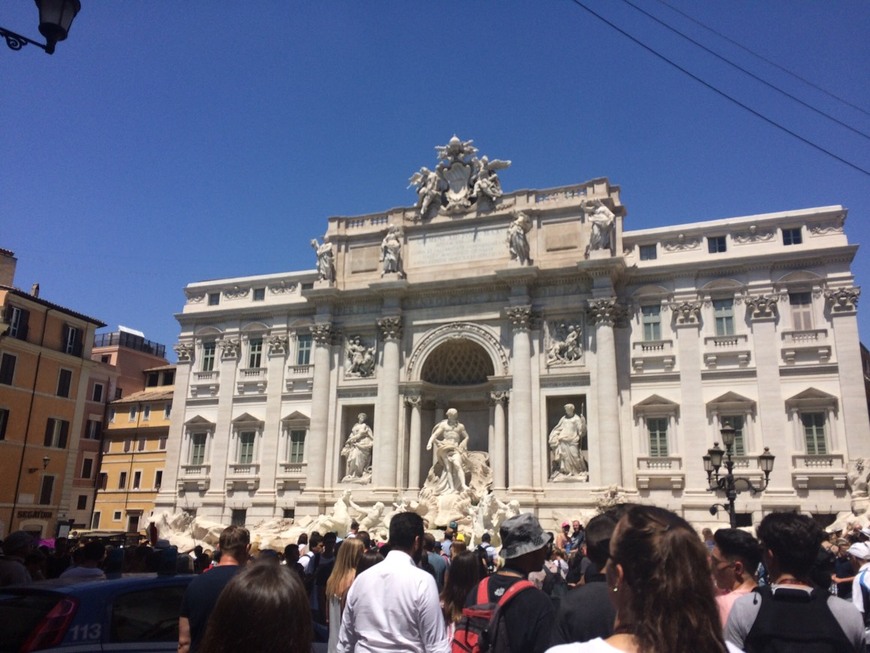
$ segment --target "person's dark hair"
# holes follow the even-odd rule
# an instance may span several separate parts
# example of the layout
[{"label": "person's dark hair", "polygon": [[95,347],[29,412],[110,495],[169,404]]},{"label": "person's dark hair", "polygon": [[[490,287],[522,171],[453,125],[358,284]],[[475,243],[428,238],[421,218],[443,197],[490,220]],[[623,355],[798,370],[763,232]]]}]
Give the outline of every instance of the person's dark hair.
[{"label": "person's dark hair", "polygon": [[831,578],[835,571],[836,555],[831,551],[823,547],[819,547],[814,565],[809,574],[809,578],[813,585],[822,591],[828,591],[831,584]]},{"label": "person's dark hair", "polygon": [[324,538],[319,532],[313,531],[309,537],[308,544],[309,550],[313,550],[317,546],[318,546],[323,542]]},{"label": "person's dark hair", "polygon": [[287,564],[295,564],[299,559],[299,549],[297,544],[292,544],[292,543],[285,546],[284,551],[284,559]]},{"label": "person's dark hair", "polygon": [[383,561],[384,557],[379,550],[368,550],[363,553],[358,563],[356,571],[358,575],[370,568]]},{"label": "person's dark hair", "polygon": [[353,520],[350,525],[350,529],[351,531],[355,531],[359,529],[359,523],[355,520]]},{"label": "person's dark hair", "polygon": [[415,540],[418,537],[422,538],[424,534],[424,526],[422,517],[416,513],[412,512],[403,512],[396,515],[391,519],[389,527],[389,541],[391,548],[407,552],[413,549]]},{"label": "person's dark hair", "polygon": [[297,545],[308,544],[308,534],[304,532],[298,536],[297,541]]},{"label": "person's dark hair", "polygon": [[428,532],[424,534],[424,538],[423,543],[424,549],[428,552],[434,552],[436,543],[435,536]]},{"label": "person's dark hair", "polygon": [[[683,519],[670,511],[653,506],[632,506],[618,523],[611,542],[611,563],[607,570],[608,582],[615,591],[618,623],[636,637],[639,651],[691,651],[699,653],[725,653],[726,649],[711,574],[698,572],[708,568],[708,551],[693,528]],[[622,569],[622,583],[618,582],[618,567]]]},{"label": "person's dark hair", "polygon": [[325,534],[323,538],[324,550],[324,554],[328,557],[334,554],[336,548],[337,542],[337,533],[334,531],[330,531]]},{"label": "person's dark hair", "polygon": [[587,557],[591,560],[598,570],[603,570],[609,556],[610,541],[618,520],[608,513],[603,513],[592,518],[588,523],[586,529],[586,539]]},{"label": "person's dark hair", "polygon": [[301,580],[286,567],[268,562],[254,562],[238,572],[222,591],[210,618],[203,642],[199,649],[203,653],[235,653],[239,651],[267,651],[279,653],[307,653],[311,650],[312,634],[309,600]]},{"label": "person's dark hair", "polygon": [[82,549],[82,559],[87,561],[98,562],[102,561],[106,552],[106,545],[97,540],[86,543]]},{"label": "person's dark hair", "polygon": [[455,623],[459,621],[462,616],[462,611],[469,593],[479,582],[481,567],[478,556],[474,552],[465,551],[456,556],[452,560],[445,576],[445,584],[441,593],[442,609],[446,621]]},{"label": "person's dark hair", "polygon": [[717,530],[713,536],[714,543],[725,558],[731,561],[740,560],[747,571],[750,575],[754,574],[761,560],[761,551],[758,541],[750,534],[739,529],[723,528]]},{"label": "person's dark hair", "polygon": [[219,540],[219,546],[222,553],[230,555],[239,562],[244,562],[247,556],[247,549],[250,542],[250,533],[246,528],[239,526],[229,526],[222,531]]},{"label": "person's dark hair", "polygon": [[490,543],[491,541],[491,537],[490,533],[486,532],[481,536],[481,542]]},{"label": "person's dark hair", "polygon": [[823,539],[822,529],[811,517],[791,512],[773,512],[763,518],[757,529],[757,535],[763,549],[772,551],[780,572],[792,574],[799,579],[806,580],[816,560],[817,553]]},{"label": "person's dark hair", "polygon": [[364,545],[367,550],[372,548],[372,543],[370,535],[367,531],[361,531],[363,530],[357,532],[357,537],[363,541]]}]

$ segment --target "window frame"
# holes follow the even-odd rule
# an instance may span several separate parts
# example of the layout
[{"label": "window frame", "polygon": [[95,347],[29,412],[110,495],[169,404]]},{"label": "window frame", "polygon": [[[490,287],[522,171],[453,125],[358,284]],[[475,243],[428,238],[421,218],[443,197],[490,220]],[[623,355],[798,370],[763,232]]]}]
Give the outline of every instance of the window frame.
[{"label": "window frame", "polygon": [[[801,410],[798,415],[806,454],[810,456],[821,456],[830,454],[830,447],[828,439],[828,418],[827,411],[823,410]],[[821,425],[815,424],[807,424],[806,417],[815,418],[821,417]],[[808,432],[808,428],[812,428],[812,434]],[[811,446],[811,436],[813,441]]]},{"label": "window frame", "polygon": [[[726,337],[736,335],[735,324],[735,312],[734,307],[735,303],[733,297],[721,297],[711,299],[713,314],[714,332],[717,337]],[[727,302],[727,311],[725,309]]]},{"label": "window frame", "polygon": [[[670,418],[666,416],[645,416],[644,421],[646,432],[650,458],[666,458],[671,455],[670,440]],[[664,431],[660,430],[661,424],[664,424]],[[653,430],[653,421],[657,428]],[[662,447],[664,451],[662,454]]]},{"label": "window frame", "polygon": [[[305,445],[307,437],[308,429],[302,428],[289,428],[287,431],[287,440],[285,460],[290,464],[300,464],[305,462]],[[301,437],[295,437],[301,434]]]},{"label": "window frame", "polygon": [[105,390],[103,383],[95,382],[92,391],[92,401],[98,403],[102,403],[103,399]]},{"label": "window frame", "polygon": [[215,340],[204,340],[201,345],[201,350],[200,371],[205,372],[211,372],[215,371],[216,354],[217,344]]},{"label": "window frame", "polygon": [[[811,291],[794,291],[788,293],[789,301],[789,307],[792,323],[793,330],[798,331],[810,331],[814,329],[813,308],[813,299]],[[806,299],[806,302],[796,303],[799,300]]]},{"label": "window frame", "polygon": [[117,490],[127,490],[127,471],[120,471],[119,476]]},{"label": "window frame", "polygon": [[260,336],[248,339],[248,369],[257,369],[262,368],[263,351],[264,339]]},{"label": "window frame", "polygon": [[56,396],[64,398],[70,398],[70,394],[72,385],[73,370],[63,367],[58,369],[58,375],[56,391]]},{"label": "window frame", "polygon": [[651,244],[639,245],[639,260],[644,261],[657,260],[657,244]]},{"label": "window frame", "polygon": [[313,338],[311,333],[299,333],[296,338],[296,365],[302,366],[311,364],[311,357],[313,346]]},{"label": "window frame", "polygon": [[43,474],[43,475],[40,485],[40,489],[38,505],[52,505],[52,499],[54,491],[55,479],[55,475],[51,474]]},{"label": "window frame", "polygon": [[255,464],[256,460],[257,431],[245,429],[238,432],[236,451],[236,464],[243,465],[250,465]]},{"label": "window frame", "polygon": [[708,254],[719,254],[727,252],[727,240],[725,235],[720,235],[716,236],[707,236],[708,250]]},{"label": "window frame", "polygon": [[17,364],[17,356],[8,352],[3,352],[0,356],[0,384],[13,386],[14,384],[15,371]]},{"label": "window frame", "polygon": [[802,234],[802,227],[793,227],[789,228],[781,228],[783,246],[791,246],[798,245],[803,243]]},{"label": "window frame", "polygon": [[265,295],[266,287],[255,287],[252,291],[252,301],[256,302],[265,301]]},{"label": "window frame", "polygon": [[81,471],[80,478],[87,479],[91,479],[93,475],[94,469],[94,464],[95,460],[91,457],[84,457],[82,460],[82,466]]},{"label": "window frame", "polygon": [[9,325],[7,335],[18,340],[27,341],[27,337],[29,328],[29,316],[30,312],[26,309],[13,305],[9,305],[7,309],[7,318],[6,320]]},{"label": "window frame", "polygon": [[661,304],[646,304],[640,306],[640,313],[643,341],[647,342],[662,340],[661,329]]},{"label": "window frame", "polygon": [[[208,441],[209,433],[205,431],[190,432],[189,439],[188,464],[192,466],[201,466],[205,464],[207,457]],[[199,441],[201,437],[201,443]]]},{"label": "window frame", "polygon": [[43,446],[53,448],[66,449],[69,439],[69,428],[70,424],[68,420],[50,417],[46,422],[46,427]]},{"label": "window frame", "polygon": [[8,425],[10,413],[9,409],[4,407],[0,407],[0,441],[4,441]]}]

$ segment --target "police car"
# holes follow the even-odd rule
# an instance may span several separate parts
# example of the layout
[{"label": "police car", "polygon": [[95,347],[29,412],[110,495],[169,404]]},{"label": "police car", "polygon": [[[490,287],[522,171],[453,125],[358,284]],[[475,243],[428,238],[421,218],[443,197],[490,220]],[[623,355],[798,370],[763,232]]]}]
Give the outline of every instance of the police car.
[{"label": "police car", "polygon": [[27,585],[0,588],[0,653],[27,653],[35,651],[71,653],[75,651],[93,653],[103,651],[146,652],[177,650],[179,612],[184,592],[194,575],[127,574],[117,578],[89,581],[48,580]]}]

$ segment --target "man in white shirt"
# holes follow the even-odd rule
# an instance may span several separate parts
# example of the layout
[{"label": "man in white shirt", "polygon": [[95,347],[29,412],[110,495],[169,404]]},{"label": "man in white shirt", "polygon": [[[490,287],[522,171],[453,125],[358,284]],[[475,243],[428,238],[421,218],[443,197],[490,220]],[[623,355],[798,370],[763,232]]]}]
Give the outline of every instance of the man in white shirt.
[{"label": "man in white shirt", "polygon": [[389,528],[389,552],[384,560],[359,575],[349,589],[338,641],[337,653],[379,653],[384,651],[431,653],[449,653],[450,646],[434,577],[416,566],[415,561],[421,557],[424,532],[423,519],[415,513],[405,512],[393,516]]},{"label": "man in white shirt", "polygon": [[855,606],[862,614],[866,628],[870,620],[870,607],[864,599],[870,595],[870,542],[860,542],[852,545],[848,550],[855,573],[852,588],[852,601]]}]

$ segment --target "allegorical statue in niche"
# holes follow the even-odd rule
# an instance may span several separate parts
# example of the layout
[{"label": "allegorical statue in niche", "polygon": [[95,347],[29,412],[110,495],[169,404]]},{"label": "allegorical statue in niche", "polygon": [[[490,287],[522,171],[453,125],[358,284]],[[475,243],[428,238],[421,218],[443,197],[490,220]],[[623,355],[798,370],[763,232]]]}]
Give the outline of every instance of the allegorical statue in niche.
[{"label": "allegorical statue in niche", "polygon": [[441,203],[442,181],[438,174],[434,173],[424,166],[409,179],[409,187],[414,186],[416,190],[418,197],[417,207],[421,218],[425,218],[427,215],[431,206],[440,207]]},{"label": "allegorical statue in niche", "polygon": [[565,414],[549,434],[548,442],[551,450],[552,460],[552,472],[549,480],[584,477],[588,471],[587,461],[580,451],[587,432],[586,421],[582,414],[576,414],[574,405],[569,403],[564,406]]},{"label": "allegorical statue in niche", "polygon": [[468,454],[467,445],[469,437],[463,424],[458,421],[458,410],[451,408],[446,411],[446,418],[440,422],[434,427],[426,448],[428,451],[434,449],[433,471],[437,474],[440,466],[441,471],[440,478],[446,482],[446,486],[449,491],[460,492],[467,490],[466,471],[468,467]]},{"label": "allegorical statue in niche", "polygon": [[342,481],[360,481],[371,477],[371,459],[373,444],[373,432],[366,422],[367,415],[361,412],[358,416],[358,421],[353,427],[341,452],[341,456],[346,457],[346,474]]},{"label": "allegorical statue in niche", "polygon": [[549,341],[547,351],[547,365],[554,365],[571,363],[580,360],[583,352],[582,345],[582,329],[580,325],[563,323],[558,325],[552,323],[549,330]]},{"label": "allegorical statue in niche", "polygon": [[507,241],[511,260],[516,260],[521,264],[531,264],[530,251],[527,235],[532,227],[532,222],[528,215],[522,212],[515,212],[515,218],[508,228]]},{"label": "allegorical statue in niche", "polygon": [[390,225],[384,238],[381,244],[380,253],[380,261],[382,261],[382,269],[381,278],[386,274],[397,274],[400,278],[404,277],[402,254],[402,232],[401,228],[395,225]]},{"label": "allegorical statue in niche", "polygon": [[359,335],[348,338],[346,347],[347,363],[347,376],[358,377],[370,377],[373,375],[375,366],[375,349],[363,343]]},{"label": "allegorical statue in niche", "polygon": [[591,200],[583,203],[582,207],[591,226],[591,233],[586,255],[588,258],[590,252],[596,250],[611,249],[613,232],[615,219],[615,214],[605,205],[599,200]]},{"label": "allegorical statue in niche", "polygon": [[316,264],[319,280],[324,281],[333,282],[335,278],[334,256],[333,249],[328,236],[324,236],[324,240],[321,245],[316,238],[311,240],[311,245],[316,254]]}]

